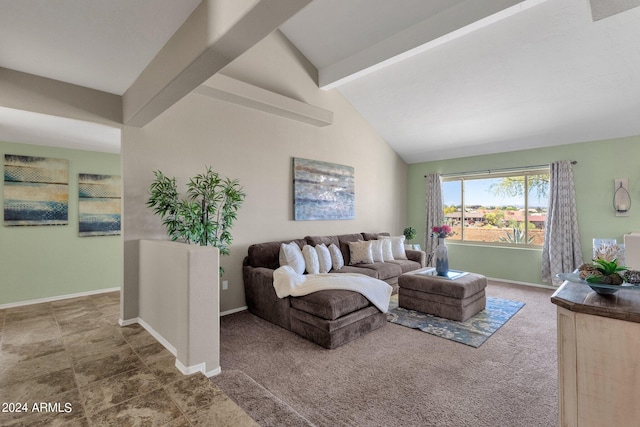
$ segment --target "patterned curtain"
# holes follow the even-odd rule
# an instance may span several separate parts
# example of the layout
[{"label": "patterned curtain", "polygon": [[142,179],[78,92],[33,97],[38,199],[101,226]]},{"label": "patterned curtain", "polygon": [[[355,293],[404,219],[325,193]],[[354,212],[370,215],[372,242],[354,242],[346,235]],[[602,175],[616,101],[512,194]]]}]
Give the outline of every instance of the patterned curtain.
[{"label": "patterned curtain", "polygon": [[432,238],[432,228],[437,225],[441,225],[444,220],[442,191],[441,178],[440,174],[426,174],[426,215],[425,238],[425,251],[427,254],[427,258],[432,261],[428,264],[432,266],[434,262],[431,254],[433,254],[437,245],[437,238]]},{"label": "patterned curtain", "polygon": [[549,200],[542,256],[542,280],[547,283],[559,285],[563,282],[555,277],[557,273],[569,273],[573,271],[583,263],[577,219],[577,210],[575,196],[572,166],[571,161],[558,161],[550,164],[550,181]]}]

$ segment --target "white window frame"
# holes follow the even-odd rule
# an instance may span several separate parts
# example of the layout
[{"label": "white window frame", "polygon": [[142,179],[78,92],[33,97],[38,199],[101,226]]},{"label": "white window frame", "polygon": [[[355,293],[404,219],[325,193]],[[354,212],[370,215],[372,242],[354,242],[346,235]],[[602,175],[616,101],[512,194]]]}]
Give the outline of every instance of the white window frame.
[{"label": "white window frame", "polygon": [[[464,224],[466,207],[465,196],[465,181],[474,180],[522,176],[549,175],[550,171],[548,166],[543,167],[538,166],[534,167],[530,167],[511,169],[502,169],[498,171],[466,172],[468,173],[450,174],[442,175],[442,182],[461,181],[461,234],[460,239],[450,239],[451,243],[460,244],[495,246],[519,248],[529,248],[542,249],[542,244],[517,243],[499,242],[491,242],[471,240],[465,240],[464,236],[465,232]],[[524,220],[524,242],[528,242],[529,230],[527,225],[529,222],[529,180],[526,178],[524,192],[524,211],[525,215]]]}]

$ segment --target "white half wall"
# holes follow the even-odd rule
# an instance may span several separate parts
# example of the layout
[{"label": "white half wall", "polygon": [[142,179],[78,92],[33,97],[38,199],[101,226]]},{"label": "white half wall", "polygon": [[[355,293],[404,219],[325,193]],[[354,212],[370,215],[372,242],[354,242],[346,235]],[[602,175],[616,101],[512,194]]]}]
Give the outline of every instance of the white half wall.
[{"label": "white half wall", "polygon": [[219,249],[211,247],[205,247],[169,241],[155,240],[139,240],[139,314],[136,320],[170,351],[176,356],[176,365],[185,375],[200,371],[207,376],[215,375],[220,372],[219,339]]}]

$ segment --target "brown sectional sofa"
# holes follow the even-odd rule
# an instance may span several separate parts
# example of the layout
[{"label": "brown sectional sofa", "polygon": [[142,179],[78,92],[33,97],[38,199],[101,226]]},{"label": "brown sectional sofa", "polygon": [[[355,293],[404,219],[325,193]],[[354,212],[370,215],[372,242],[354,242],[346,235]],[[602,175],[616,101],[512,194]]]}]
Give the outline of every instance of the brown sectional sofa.
[{"label": "brown sectional sofa", "polygon": [[331,270],[330,273],[359,273],[385,281],[393,287],[396,294],[398,278],[401,274],[424,267],[426,258],[423,251],[406,250],[407,260],[401,259],[370,264],[349,265],[350,257],[349,242],[376,239],[380,236],[389,236],[389,233],[360,233],[334,236],[310,236],[300,239],[254,244],[249,247],[248,254],[243,263],[243,278],[247,305],[250,312],[268,321],[300,335],[326,348],[336,348],[386,324],[386,315],[381,312],[359,293],[345,290],[325,290],[299,297],[278,298],[273,287],[273,271],[279,267],[279,254],[281,244],[293,241],[302,249],[306,244],[313,246],[324,242],[328,247],[332,242],[339,247],[346,265],[340,270]]}]

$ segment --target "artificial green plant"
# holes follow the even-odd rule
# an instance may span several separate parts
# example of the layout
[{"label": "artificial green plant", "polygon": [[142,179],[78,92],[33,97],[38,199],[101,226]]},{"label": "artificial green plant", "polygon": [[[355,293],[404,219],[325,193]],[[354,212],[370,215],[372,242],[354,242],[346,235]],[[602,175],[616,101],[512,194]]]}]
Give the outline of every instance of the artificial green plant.
[{"label": "artificial green plant", "polygon": [[[150,187],[150,195],[147,204],[155,214],[160,216],[167,231],[172,240],[179,240],[204,246],[208,245],[218,248],[222,255],[228,255],[232,240],[231,229],[237,218],[237,211],[241,206],[246,196],[238,181],[221,176],[208,166],[206,172],[192,177],[187,185],[187,195],[186,199],[180,199],[175,178],[169,178],[160,171],[154,171],[155,179]],[[221,276],[224,271],[221,266],[220,270]]]}]

